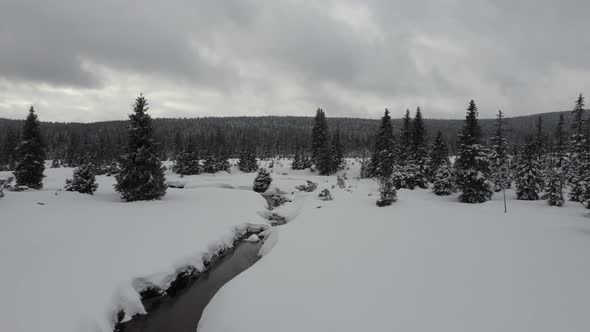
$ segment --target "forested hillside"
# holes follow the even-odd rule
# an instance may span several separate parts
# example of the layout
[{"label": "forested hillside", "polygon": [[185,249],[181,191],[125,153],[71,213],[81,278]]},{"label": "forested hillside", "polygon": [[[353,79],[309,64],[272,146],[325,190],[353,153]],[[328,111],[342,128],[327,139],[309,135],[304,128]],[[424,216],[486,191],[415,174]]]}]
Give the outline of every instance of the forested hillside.
[{"label": "forested hillside", "polygon": [[[263,117],[213,117],[172,119],[162,118],[153,120],[155,131],[155,140],[160,143],[159,149],[163,158],[170,158],[174,153],[178,144],[189,145],[206,152],[213,148],[223,147],[234,158],[244,146],[255,146],[260,157],[294,154],[297,145],[310,147],[313,117],[267,116]],[[64,123],[42,122],[42,130],[48,150],[48,157],[52,159],[66,159],[89,149],[101,159],[112,160],[119,154],[119,148],[125,139],[125,121],[109,121],[92,123]],[[340,129],[341,141],[347,156],[362,156],[365,152],[371,150],[376,130],[379,123],[379,119],[337,118],[329,118],[331,132]],[[534,134],[536,122],[541,115],[547,133],[551,133],[558,119],[560,112],[506,118],[506,135],[510,144],[523,144],[526,135]],[[430,140],[439,129],[449,145],[451,152],[455,151],[457,135],[465,120],[459,119],[428,119],[426,113],[425,126]],[[0,119],[0,152],[8,144],[9,136],[18,136],[24,120]],[[488,141],[494,128],[495,119],[480,119],[484,141]],[[401,125],[401,119],[392,119],[394,130],[397,134]],[[569,124],[570,112],[562,112],[565,116],[566,124]]]}]

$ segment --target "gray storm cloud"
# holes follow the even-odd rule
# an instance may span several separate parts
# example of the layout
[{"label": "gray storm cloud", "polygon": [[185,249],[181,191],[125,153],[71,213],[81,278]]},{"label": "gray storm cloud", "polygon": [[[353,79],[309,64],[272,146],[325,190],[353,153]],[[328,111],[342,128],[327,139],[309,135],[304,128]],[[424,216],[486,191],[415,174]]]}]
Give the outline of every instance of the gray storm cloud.
[{"label": "gray storm cloud", "polygon": [[181,1],[86,1],[64,0],[56,2],[1,0],[0,8],[0,117],[20,117],[28,104],[36,104],[45,120],[68,121],[89,121],[124,118],[130,101],[141,91],[148,95],[156,116],[247,115],[281,114],[310,115],[317,106],[323,106],[330,116],[377,116],[385,106],[400,112],[421,105],[428,117],[461,117],[468,99],[476,98],[484,116],[491,116],[499,107],[511,115],[517,115],[568,109],[577,93],[590,91],[589,39],[585,34],[590,1],[486,1],[482,0],[380,1],[293,1],[281,0]]}]

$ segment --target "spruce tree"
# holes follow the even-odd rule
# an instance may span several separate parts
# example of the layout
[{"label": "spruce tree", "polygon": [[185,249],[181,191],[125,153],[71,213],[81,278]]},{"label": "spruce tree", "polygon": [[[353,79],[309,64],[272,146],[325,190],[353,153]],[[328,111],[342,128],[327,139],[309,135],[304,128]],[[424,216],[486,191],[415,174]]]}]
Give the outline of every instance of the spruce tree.
[{"label": "spruce tree", "polygon": [[411,158],[412,152],[412,121],[409,109],[407,109],[405,115],[402,120],[402,126],[400,134],[399,142],[398,163],[399,165],[404,166],[408,163]]},{"label": "spruce tree", "polygon": [[573,120],[571,125],[570,150],[570,163],[568,171],[568,182],[571,187],[569,194],[569,198],[571,201],[580,202],[584,191],[584,185],[583,180],[585,171],[583,162],[584,147],[586,139],[584,134],[585,130],[585,122],[583,118],[584,112],[584,99],[581,93],[575,104],[573,111]]},{"label": "spruce tree", "polygon": [[98,187],[95,176],[95,167],[93,163],[89,160],[85,159],[78,168],[75,169],[73,173],[73,179],[66,179],[65,191],[75,191],[80,193],[93,195]]},{"label": "spruce tree", "polygon": [[508,162],[508,157],[507,150],[508,146],[504,131],[504,119],[502,111],[500,109],[497,114],[495,135],[491,138],[492,146],[492,151],[490,155],[491,171],[491,180],[494,185],[494,191],[498,192],[510,188],[512,179],[511,178]]},{"label": "spruce tree", "polygon": [[480,144],[481,130],[478,121],[478,111],[474,101],[471,99],[467,112],[464,126],[458,137],[459,139],[459,152],[455,164],[458,188],[462,191],[459,197],[461,202],[474,203],[480,203],[491,199],[492,193],[491,185],[488,179],[490,172],[490,167],[486,149]]},{"label": "spruce tree", "polygon": [[425,129],[420,107],[417,107],[412,127],[412,136],[411,155],[410,157],[412,165],[414,166],[412,171],[414,172],[413,176],[415,180],[416,186],[424,189],[428,187],[427,170],[426,134],[426,129]]},{"label": "spruce tree", "polygon": [[548,174],[548,179],[545,188],[545,192],[542,198],[547,200],[548,205],[553,206],[561,207],[564,205],[563,184],[563,176],[559,167],[553,167]]},{"label": "spruce tree", "polygon": [[264,168],[260,168],[256,177],[254,181],[253,188],[254,191],[260,193],[264,193],[268,188],[272,182],[272,179],[269,172]]},{"label": "spruce tree", "polygon": [[17,162],[14,173],[17,186],[26,186],[35,189],[41,189],[43,186],[42,180],[44,176],[46,154],[41,132],[40,123],[32,105],[25,121],[22,133],[22,140],[17,149]]},{"label": "spruce tree", "polygon": [[436,173],[440,167],[450,164],[449,153],[448,148],[444,141],[441,131],[438,131],[436,136],[432,144],[430,149],[429,162],[429,167],[430,181],[434,183]]},{"label": "spruce tree", "polygon": [[564,128],[564,117],[561,113],[556,127],[551,150],[549,164],[549,170],[547,173],[547,180],[545,185],[543,199],[547,200],[548,205],[560,207],[564,205],[564,199],[563,190],[565,186],[565,175],[567,167],[567,140]]},{"label": "spruce tree", "polygon": [[436,195],[443,196],[450,195],[455,192],[455,179],[454,172],[452,168],[449,163],[440,166],[437,170],[434,181],[433,190]]},{"label": "spruce tree", "polygon": [[213,174],[218,172],[219,171],[218,166],[218,159],[215,154],[209,154],[205,160],[204,161],[202,169],[203,169],[203,172]]},{"label": "spruce tree", "polygon": [[238,167],[242,172],[249,173],[255,172],[258,168],[258,164],[255,151],[253,147],[248,146],[243,148],[240,156],[240,160],[238,162]]},{"label": "spruce tree", "polygon": [[387,109],[385,109],[385,113],[381,119],[381,124],[375,138],[374,150],[369,167],[369,172],[372,176],[380,178],[386,178],[391,176],[393,169],[395,157],[393,127],[391,122],[391,118]]},{"label": "spruce tree", "polygon": [[183,175],[196,175],[202,173],[203,169],[202,165],[201,165],[199,156],[195,146],[191,145],[184,150],[180,152],[176,153],[176,159],[174,164],[172,170],[178,174]]},{"label": "spruce tree", "polygon": [[128,140],[124,153],[120,160],[120,164],[121,170],[116,176],[115,190],[120,193],[123,199],[127,201],[150,200],[160,199],[165,195],[167,187],[165,183],[164,168],[161,162],[158,158],[155,143],[153,137],[152,119],[147,112],[149,108],[146,98],[141,94],[136,100],[133,108],[133,112],[129,116],[130,121],[127,128]]},{"label": "spruce tree", "polygon": [[517,199],[522,200],[538,200],[543,186],[543,177],[537,156],[536,142],[532,138],[527,138],[522,155],[516,169],[516,191]]},{"label": "spruce tree", "polygon": [[316,112],[316,114],[312,130],[312,162],[316,165],[321,162],[322,154],[326,152],[326,147],[329,143],[329,135],[327,122],[325,114],[323,110],[320,107]]},{"label": "spruce tree", "polygon": [[379,179],[379,185],[380,183],[379,190],[380,194],[379,198],[375,204],[379,207],[383,207],[391,205],[393,202],[397,201],[397,191],[391,177],[383,177]]}]

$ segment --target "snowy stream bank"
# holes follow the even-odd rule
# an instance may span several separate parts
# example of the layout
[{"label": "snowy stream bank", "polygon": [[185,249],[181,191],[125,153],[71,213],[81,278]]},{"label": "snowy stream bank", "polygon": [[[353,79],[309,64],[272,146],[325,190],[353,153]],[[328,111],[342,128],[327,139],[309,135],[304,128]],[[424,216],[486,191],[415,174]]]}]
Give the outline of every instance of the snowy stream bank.
[{"label": "snowy stream bank", "polygon": [[[131,320],[123,321],[126,316],[123,311],[119,312],[114,332],[143,332],[158,331],[189,332],[195,331],[202,314],[209,302],[221,287],[257,262],[263,256],[269,252],[277,241],[277,235],[276,230],[265,225],[261,226],[249,225],[246,229],[242,230],[232,245],[212,255],[210,260],[204,262],[205,270],[199,271],[189,266],[178,274],[165,290],[149,285],[140,292],[141,300],[147,314],[134,315]],[[271,194],[261,194],[268,204],[266,217],[273,226],[278,226],[286,223],[288,219],[271,210],[291,201],[279,190]]]}]

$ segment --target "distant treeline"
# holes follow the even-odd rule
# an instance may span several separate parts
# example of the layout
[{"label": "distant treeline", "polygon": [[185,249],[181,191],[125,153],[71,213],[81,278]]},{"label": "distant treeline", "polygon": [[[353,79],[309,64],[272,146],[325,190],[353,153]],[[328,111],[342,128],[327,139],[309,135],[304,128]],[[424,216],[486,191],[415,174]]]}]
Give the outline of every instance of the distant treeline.
[{"label": "distant treeline", "polygon": [[[270,116],[262,117],[206,117],[202,118],[154,119],[154,136],[161,159],[171,159],[178,151],[178,146],[191,146],[205,154],[213,150],[223,149],[231,157],[238,157],[243,148],[255,148],[257,157],[293,156],[299,146],[311,148],[311,130],[314,117]],[[108,121],[92,123],[68,123],[42,122],[41,127],[49,158],[62,160],[75,159],[86,152],[96,156],[97,160],[110,161],[117,158],[126,139],[126,121]],[[346,156],[367,156],[372,148],[380,119],[336,118],[330,117],[330,131],[339,129],[341,142]],[[535,115],[506,118],[506,137],[510,143],[520,145],[525,141],[525,136],[534,134],[536,121],[541,116],[547,133],[551,133],[561,113],[565,115],[566,123],[570,122],[571,112],[554,112]],[[426,133],[433,136],[439,129],[453,154],[456,150],[457,135],[465,120],[428,119],[428,111],[424,110]],[[18,141],[24,120],[0,119],[0,154],[7,151],[13,140]],[[495,119],[480,119],[484,142],[488,141],[492,135],[495,124]],[[392,119],[396,135],[402,123],[402,119]]]}]

